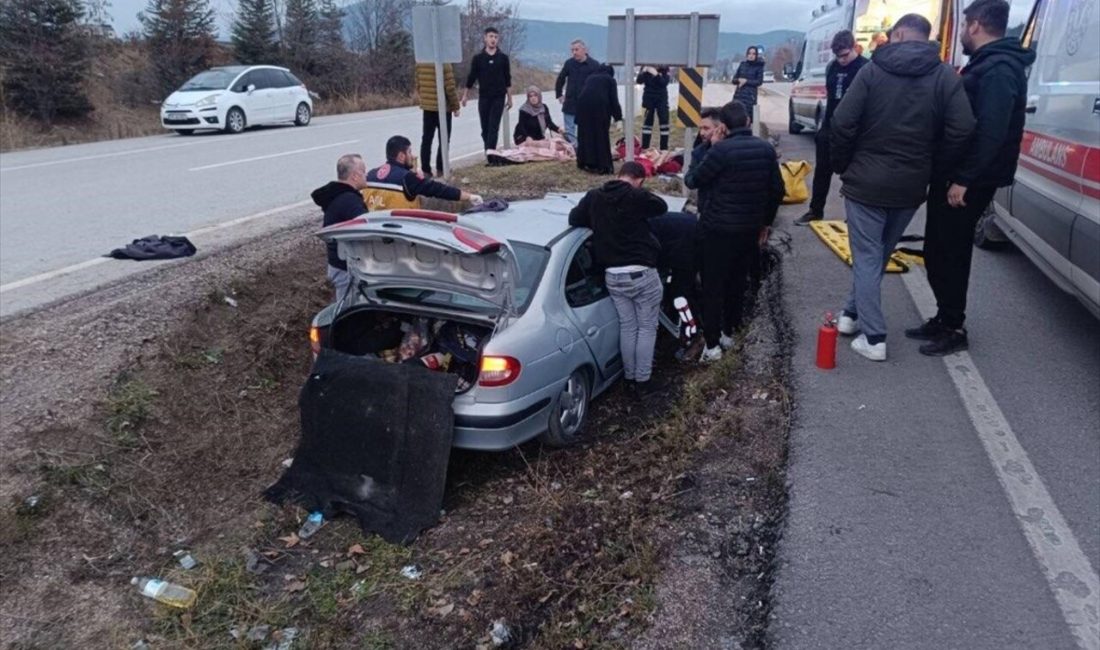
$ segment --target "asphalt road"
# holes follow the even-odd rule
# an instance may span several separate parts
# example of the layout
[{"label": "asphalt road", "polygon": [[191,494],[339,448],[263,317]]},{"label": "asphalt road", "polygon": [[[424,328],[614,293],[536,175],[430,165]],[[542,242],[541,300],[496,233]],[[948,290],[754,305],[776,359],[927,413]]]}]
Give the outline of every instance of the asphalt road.
[{"label": "asphalt road", "polygon": [[[780,547],[770,633],[773,647],[784,649],[823,648],[1099,648],[1096,568],[1100,566],[1100,326],[1084,307],[1055,287],[1020,251],[975,252],[968,316],[970,353],[939,360],[921,356],[901,331],[919,322],[932,306],[922,268],[885,279],[883,293],[889,329],[887,363],[875,364],[856,356],[841,337],[835,371],[815,369],[816,329],[824,312],[841,308],[850,283],[850,271],[809,230],[791,224],[806,206],[784,206],[777,225],[792,237],[784,269],[787,305],[799,336],[793,359],[796,413],[790,448],[790,512]],[[782,133],[781,148],[787,159],[814,159],[812,136],[786,134],[786,84],[775,84],[763,104],[772,133]],[[844,219],[836,178],[825,218]],[[920,235],[924,217],[920,213],[908,232]]]}]

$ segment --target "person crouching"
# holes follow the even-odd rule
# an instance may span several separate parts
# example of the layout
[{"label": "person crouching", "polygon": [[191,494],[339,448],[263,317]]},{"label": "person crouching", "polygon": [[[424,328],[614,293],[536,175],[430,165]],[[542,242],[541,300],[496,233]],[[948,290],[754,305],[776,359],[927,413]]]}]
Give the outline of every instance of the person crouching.
[{"label": "person crouching", "polygon": [[591,228],[593,232],[593,252],[597,262],[605,268],[605,282],[620,320],[620,346],[626,382],[646,394],[655,388],[651,375],[663,287],[657,268],[660,246],[649,225],[649,219],[665,213],[668,207],[664,200],[642,188],[646,176],[645,169],[636,162],[623,163],[616,179],[588,192],[569,214],[569,225]]}]

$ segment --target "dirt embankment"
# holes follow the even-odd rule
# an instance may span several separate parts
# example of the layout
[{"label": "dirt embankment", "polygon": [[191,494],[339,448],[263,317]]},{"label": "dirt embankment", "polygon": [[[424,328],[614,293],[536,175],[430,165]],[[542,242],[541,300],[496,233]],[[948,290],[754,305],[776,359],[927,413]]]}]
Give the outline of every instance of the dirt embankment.
[{"label": "dirt embankment", "polygon": [[[296,393],[310,363],[305,326],[327,298],[320,245],[299,228],[222,255],[174,268],[6,324],[0,338],[3,477],[0,487],[0,636],[13,648],[126,647],[142,637],[154,648],[264,647],[245,638],[250,631],[271,641],[291,627],[299,631],[299,647],[466,648],[492,646],[491,627],[507,631],[506,647],[760,647],[766,618],[772,544],[783,509],[787,415],[785,320],[778,299],[779,273],[767,276],[757,312],[736,353],[711,369],[675,363],[666,344],[659,353],[658,371],[671,388],[643,403],[617,389],[594,403],[587,441],[569,450],[547,450],[533,443],[504,454],[453,454],[442,522],[406,548],[363,537],[352,521],[338,518],[307,544],[293,537],[304,513],[266,505],[258,494],[278,476],[298,437]],[[163,575],[198,589],[199,604],[187,614],[155,607],[132,592],[130,575]],[[190,572],[177,567],[171,552],[186,548],[202,563]],[[419,581],[402,577],[399,571],[412,563],[424,570]]]}]

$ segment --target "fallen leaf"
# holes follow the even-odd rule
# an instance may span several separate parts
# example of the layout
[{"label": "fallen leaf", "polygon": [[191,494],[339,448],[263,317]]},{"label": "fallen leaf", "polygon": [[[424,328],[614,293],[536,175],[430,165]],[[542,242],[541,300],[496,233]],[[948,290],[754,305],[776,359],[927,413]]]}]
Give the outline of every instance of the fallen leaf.
[{"label": "fallen leaf", "polygon": [[355,544],[348,548],[347,553],[347,557],[352,557],[355,555],[362,555],[367,554],[363,547],[359,544]]},{"label": "fallen leaf", "polygon": [[583,640],[577,639],[574,642],[573,647],[577,650],[583,650],[587,647]]},{"label": "fallen leaf", "polygon": [[500,559],[504,564],[510,566],[515,558],[515,555],[510,551],[506,551],[500,555]]},{"label": "fallen leaf", "polygon": [[355,571],[357,575],[365,572],[370,569],[370,565],[368,564],[363,564],[357,566]]},{"label": "fallen leaf", "polygon": [[471,594],[467,597],[466,602],[469,606],[475,607],[481,602],[483,595],[483,591],[474,589]]},{"label": "fallen leaf", "polygon": [[488,539],[483,539],[477,544],[481,548],[485,548],[492,544],[494,540],[490,538],[486,538]]},{"label": "fallen leaf", "polygon": [[180,621],[182,626],[186,631],[190,632],[192,623],[192,616],[190,612],[184,612],[180,617]]},{"label": "fallen leaf", "polygon": [[299,592],[305,590],[307,586],[305,582],[298,580],[285,584],[284,590],[292,593]]},{"label": "fallen leaf", "polygon": [[455,608],[455,604],[452,602],[437,607],[429,608],[428,612],[433,615],[442,618],[450,614]]},{"label": "fallen leaf", "polygon": [[557,591],[553,590],[549,592],[545,595],[546,596],[541,597],[538,602],[542,604],[546,603],[556,592]]},{"label": "fallen leaf", "polygon": [[268,558],[272,558],[273,559],[281,555],[281,552],[276,550],[265,551],[261,552],[261,556],[262,555]]},{"label": "fallen leaf", "polygon": [[352,560],[346,560],[336,564],[335,567],[336,570],[349,571],[355,568],[355,562]]},{"label": "fallen leaf", "polygon": [[286,548],[291,548],[299,544],[300,540],[297,534],[292,532],[287,536],[283,537],[279,537],[278,540],[284,542]]},{"label": "fallen leaf", "polygon": [[328,568],[332,566],[332,564],[331,560],[322,560],[319,564],[320,566],[324,568]]}]

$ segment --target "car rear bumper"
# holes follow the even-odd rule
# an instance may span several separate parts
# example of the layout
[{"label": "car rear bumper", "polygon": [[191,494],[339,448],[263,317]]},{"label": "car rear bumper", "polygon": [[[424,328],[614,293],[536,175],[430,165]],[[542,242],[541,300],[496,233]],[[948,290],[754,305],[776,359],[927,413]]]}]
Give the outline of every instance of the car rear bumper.
[{"label": "car rear bumper", "polygon": [[488,404],[475,402],[465,403],[459,398],[455,404],[455,422],[453,446],[458,448],[483,451],[504,451],[539,436],[547,430],[551,410],[564,385],[564,380],[549,387],[511,402]]},{"label": "car rear bumper", "polygon": [[207,110],[183,109],[161,109],[161,118],[162,126],[169,129],[185,129],[220,128],[221,124],[216,107],[211,107]]}]

